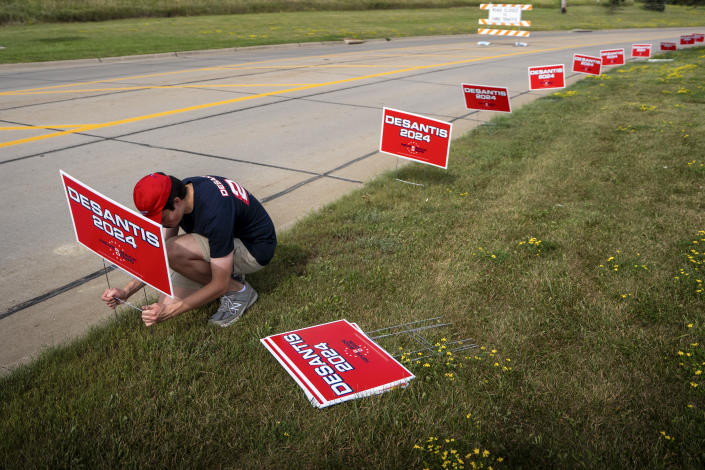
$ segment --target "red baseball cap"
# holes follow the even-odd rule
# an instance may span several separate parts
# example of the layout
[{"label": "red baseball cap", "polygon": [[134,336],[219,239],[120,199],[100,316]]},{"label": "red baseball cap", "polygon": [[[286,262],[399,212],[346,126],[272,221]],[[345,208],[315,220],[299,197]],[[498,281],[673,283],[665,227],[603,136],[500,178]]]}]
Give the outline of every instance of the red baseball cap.
[{"label": "red baseball cap", "polygon": [[133,192],[133,199],[136,207],[143,215],[161,225],[162,211],[168,199],[171,192],[171,178],[166,175],[158,173],[152,173],[139,180],[135,186]]}]

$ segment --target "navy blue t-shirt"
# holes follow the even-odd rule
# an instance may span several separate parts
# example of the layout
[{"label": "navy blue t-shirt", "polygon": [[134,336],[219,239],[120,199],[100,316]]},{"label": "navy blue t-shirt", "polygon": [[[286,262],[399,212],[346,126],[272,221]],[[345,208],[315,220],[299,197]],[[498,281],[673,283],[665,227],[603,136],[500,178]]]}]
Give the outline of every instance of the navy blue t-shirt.
[{"label": "navy blue t-shirt", "polygon": [[198,233],[208,238],[211,258],[219,258],[230,254],[234,249],[234,239],[239,238],[259,264],[263,266],[269,263],[273,256],[276,244],[276,236],[274,226],[269,216],[259,201],[235,181],[218,176],[189,177],[183,180],[184,184],[192,184],[194,192],[193,212],[184,215],[179,225],[186,233]]}]

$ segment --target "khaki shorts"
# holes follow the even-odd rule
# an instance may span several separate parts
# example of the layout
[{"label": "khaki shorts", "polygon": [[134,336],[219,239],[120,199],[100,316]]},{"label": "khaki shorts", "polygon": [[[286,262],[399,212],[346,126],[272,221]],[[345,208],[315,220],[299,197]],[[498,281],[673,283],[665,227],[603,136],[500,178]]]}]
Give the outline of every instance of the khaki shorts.
[{"label": "khaki shorts", "polygon": [[[249,274],[258,271],[263,268],[250,253],[244,245],[241,240],[236,238],[234,241],[233,266],[233,274]],[[170,269],[173,288],[179,287],[194,290],[202,287],[202,285],[186,277],[175,271]],[[191,233],[190,235],[195,239],[200,248],[204,261],[210,262],[210,248],[207,238],[197,233]]]}]

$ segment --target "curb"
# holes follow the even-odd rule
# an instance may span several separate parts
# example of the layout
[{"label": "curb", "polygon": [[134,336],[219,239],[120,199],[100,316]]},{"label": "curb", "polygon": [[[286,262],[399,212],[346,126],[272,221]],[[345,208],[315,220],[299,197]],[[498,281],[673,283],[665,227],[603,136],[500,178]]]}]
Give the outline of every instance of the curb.
[{"label": "curb", "polygon": [[262,45],[226,48],[185,51],[175,51],[171,52],[121,56],[98,58],[75,59],[52,61],[0,64],[0,70],[34,69],[48,66],[59,67],[67,67],[100,64],[109,64],[176,57],[193,57],[243,51],[274,49],[289,49],[316,46],[327,46],[376,42],[398,41],[412,38],[400,38],[396,39],[374,38],[375,39],[327,41]]},{"label": "curb", "polygon": [[[414,40],[430,38],[464,37],[473,38],[479,35],[472,33],[464,33],[462,34],[415,36],[394,38],[375,38],[358,40],[349,38],[335,41],[326,41],[261,45],[215,49],[184,51],[178,51],[137,55],[120,56],[100,58],[74,59],[54,61],[0,64],[0,70],[15,70],[24,68],[33,69],[47,66],[64,67],[99,64],[104,63],[108,64],[161,58],[178,57],[189,57],[205,55],[211,55],[261,49],[286,49],[315,46],[328,46],[344,44],[351,45],[366,43]],[[575,29],[570,31],[577,34],[593,32],[593,30],[583,29]],[[657,29],[678,31],[684,29],[679,27],[666,27]],[[560,33],[565,31],[558,30],[556,31],[534,31],[543,34]],[[641,31],[653,28],[633,28],[634,31]],[[614,30],[606,29],[602,32],[621,31],[618,29]],[[685,29],[693,29],[697,27],[686,27]]]},{"label": "curb", "polygon": [[367,43],[388,42],[401,42],[409,40],[417,40],[429,38],[451,38],[464,37],[471,38],[478,35],[472,33],[469,34],[414,36],[394,38],[385,38],[355,39],[347,38],[342,40],[276,44],[236,47],[227,48],[169,52],[97,58],[75,59],[52,61],[17,63],[0,64],[0,71],[6,70],[33,69],[50,66],[55,67],[69,67],[85,65],[106,64],[175,57],[193,57],[243,51],[274,49],[287,49],[311,47],[315,46],[356,45]]}]

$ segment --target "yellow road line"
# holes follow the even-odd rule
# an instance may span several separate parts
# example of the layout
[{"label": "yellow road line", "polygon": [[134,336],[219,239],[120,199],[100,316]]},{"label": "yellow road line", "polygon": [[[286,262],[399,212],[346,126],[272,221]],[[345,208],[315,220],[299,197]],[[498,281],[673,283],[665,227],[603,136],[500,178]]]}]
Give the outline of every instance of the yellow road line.
[{"label": "yellow road line", "polygon": [[[190,73],[203,71],[224,70],[274,69],[272,70],[284,69],[289,70],[294,69],[317,68],[390,68],[394,65],[366,64],[308,64],[306,65],[273,65],[269,66],[265,65],[257,66],[235,67],[228,66],[224,67],[214,67],[195,69],[191,69],[175,72],[166,72],[158,74],[116,78],[97,81],[82,82],[19,90],[0,92],[0,96],[15,96],[32,95],[56,93],[70,93],[75,90],[56,90],[60,88],[67,88],[100,83],[109,83],[115,81],[120,81],[141,78],[150,78],[163,75],[177,73]],[[113,90],[120,91],[155,88],[190,88],[225,86],[223,85],[173,85],[151,86],[142,86],[109,88],[83,89],[76,92],[84,92],[109,91]],[[228,85],[231,86],[297,86],[306,84],[243,84],[241,85]]]},{"label": "yellow road line", "polygon": [[[275,62],[302,60],[302,57],[291,57],[289,58],[282,58],[245,62],[241,64],[233,64],[199,68],[188,69],[131,76],[126,76],[100,80],[49,86],[14,91],[0,92],[0,96],[16,94],[22,92],[66,88],[84,85],[103,83],[108,83],[116,81],[139,79],[198,72],[205,71],[214,71],[226,69],[241,69],[253,65]],[[437,51],[439,46],[435,45],[422,46],[416,46],[391,48],[387,51],[383,50],[371,51],[349,51],[337,53],[326,54],[303,58],[304,59],[319,59],[331,57],[343,56],[350,57],[363,54],[367,55],[371,54],[383,56],[392,54],[399,51],[410,50],[424,50],[428,49]],[[563,48],[576,47],[589,47],[597,45],[608,44],[615,42],[613,40],[595,44],[572,46],[568,46]],[[661,37],[653,38],[647,40],[655,40],[673,37],[673,33],[664,33],[665,35]],[[457,45],[449,44],[454,49],[458,50]]]},{"label": "yellow road line", "polygon": [[84,93],[120,91],[142,90],[155,89],[177,89],[200,88],[231,88],[238,87],[242,88],[257,87],[290,87],[310,85],[314,83],[291,83],[287,84],[283,83],[279,84],[278,83],[264,84],[256,83],[258,84],[230,84],[178,85],[151,85],[124,87],[102,88],[97,88],[70,90],[57,90],[35,91],[14,92],[12,96],[38,95],[51,94]]},{"label": "yellow road line", "polygon": [[[157,73],[114,78],[83,82],[79,82],[66,84],[12,91],[0,92],[0,96],[5,95],[10,95],[22,92],[57,89],[62,88],[66,88],[78,86],[127,80],[158,77],[178,74],[207,71],[214,71],[232,68],[230,66],[216,66],[214,67],[208,67],[192,69],[186,69],[175,71]],[[268,61],[259,61],[242,64],[242,65],[262,63]],[[238,64],[233,64],[233,68]]]},{"label": "yellow road line", "polygon": [[[208,103],[123,119],[104,123],[83,125],[73,129],[40,136],[37,136],[0,143],[0,148],[12,146],[70,134],[89,131],[157,118],[245,101],[264,97],[271,96],[352,82],[356,81],[433,68],[456,65],[484,60],[562,50],[578,47],[573,45],[552,48],[515,52],[435,64],[410,67],[384,72],[314,84],[307,85],[226,100]],[[592,47],[605,44],[611,44],[615,40],[585,45],[579,47]]]},{"label": "yellow road line", "polygon": [[38,126],[40,125],[34,126],[31,125],[27,126],[0,126],[0,130],[26,130],[49,129],[55,129],[74,128],[83,126],[86,124],[72,124],[70,125],[44,125]]},{"label": "yellow road line", "polygon": [[409,53],[403,54],[377,54],[378,56],[383,57],[400,57],[411,58],[434,57],[467,57],[467,52],[462,54],[461,53],[455,54],[446,53],[442,53],[432,54],[434,53],[422,54]]},{"label": "yellow road line", "polygon": [[[286,61],[302,60],[302,57],[290,57],[246,62],[239,64],[233,64],[199,68],[185,69],[173,71],[131,76],[126,76],[85,82],[81,82],[20,90],[7,92],[0,92],[0,96],[5,95],[10,95],[22,91],[31,91],[72,87],[76,86],[100,83],[108,83],[116,81],[139,79],[198,72],[207,71],[242,69],[247,69],[248,66],[252,65]],[[348,57],[355,55],[365,54],[367,51],[347,51],[349,52],[334,53],[308,57],[306,59],[320,59],[344,55]],[[402,50],[419,48],[417,46],[411,46],[403,48],[397,48],[393,50]]]},{"label": "yellow road line", "polygon": [[[156,113],[97,124],[89,124],[69,130],[0,143],[0,148],[12,146],[75,133],[84,132],[157,118],[224,105],[270,96],[322,87],[335,85],[407,72],[460,64],[502,57],[527,54],[526,51],[512,53],[437,64],[417,66],[374,74],[337,80],[316,84],[302,86],[220,101],[160,112]],[[547,49],[533,52],[546,52],[556,49]]]},{"label": "yellow road line", "polygon": [[361,67],[370,68],[376,68],[389,67],[388,65],[374,64],[303,64],[299,65],[263,65],[242,67],[238,67],[237,70],[260,69],[284,69],[289,70],[311,68],[363,68]]},{"label": "yellow road line", "polygon": [[74,129],[41,136],[37,136],[0,143],[0,148],[12,146],[70,134],[95,130],[104,128],[162,117],[224,105],[259,98],[293,92],[369,79],[407,72],[460,64],[503,57],[539,52],[545,52],[562,49],[560,48],[551,48],[532,52],[525,51],[450,62],[428,65],[417,66],[385,72],[315,84],[291,88],[215,102],[198,105],[129,118],[97,124],[91,124],[78,127]]},{"label": "yellow road line", "polygon": [[[206,71],[229,70],[272,69],[276,70],[281,69],[328,68],[389,68],[393,65],[367,64],[306,64],[302,65],[267,65],[239,66],[235,65],[229,66],[222,66],[192,69],[187,69],[179,71],[157,73],[153,74],[108,79],[96,81],[81,82],[43,87],[10,91],[0,92],[0,96],[11,96],[35,94],[41,94],[40,92],[46,90],[55,90],[61,88],[68,88],[77,86],[145,78],[150,78],[172,74],[191,73]],[[115,88],[115,90],[127,90],[145,88],[159,88],[159,86],[134,86],[136,87]],[[164,85],[163,88],[173,87],[177,87],[180,85]],[[193,87],[201,87],[209,85],[190,85]],[[103,89],[92,89],[88,91],[103,91]],[[249,86],[269,86],[268,85],[251,85]],[[292,86],[297,84],[282,85],[285,86]],[[279,84],[274,84],[271,86],[279,86]],[[183,87],[189,87],[189,85],[183,85]]]}]

